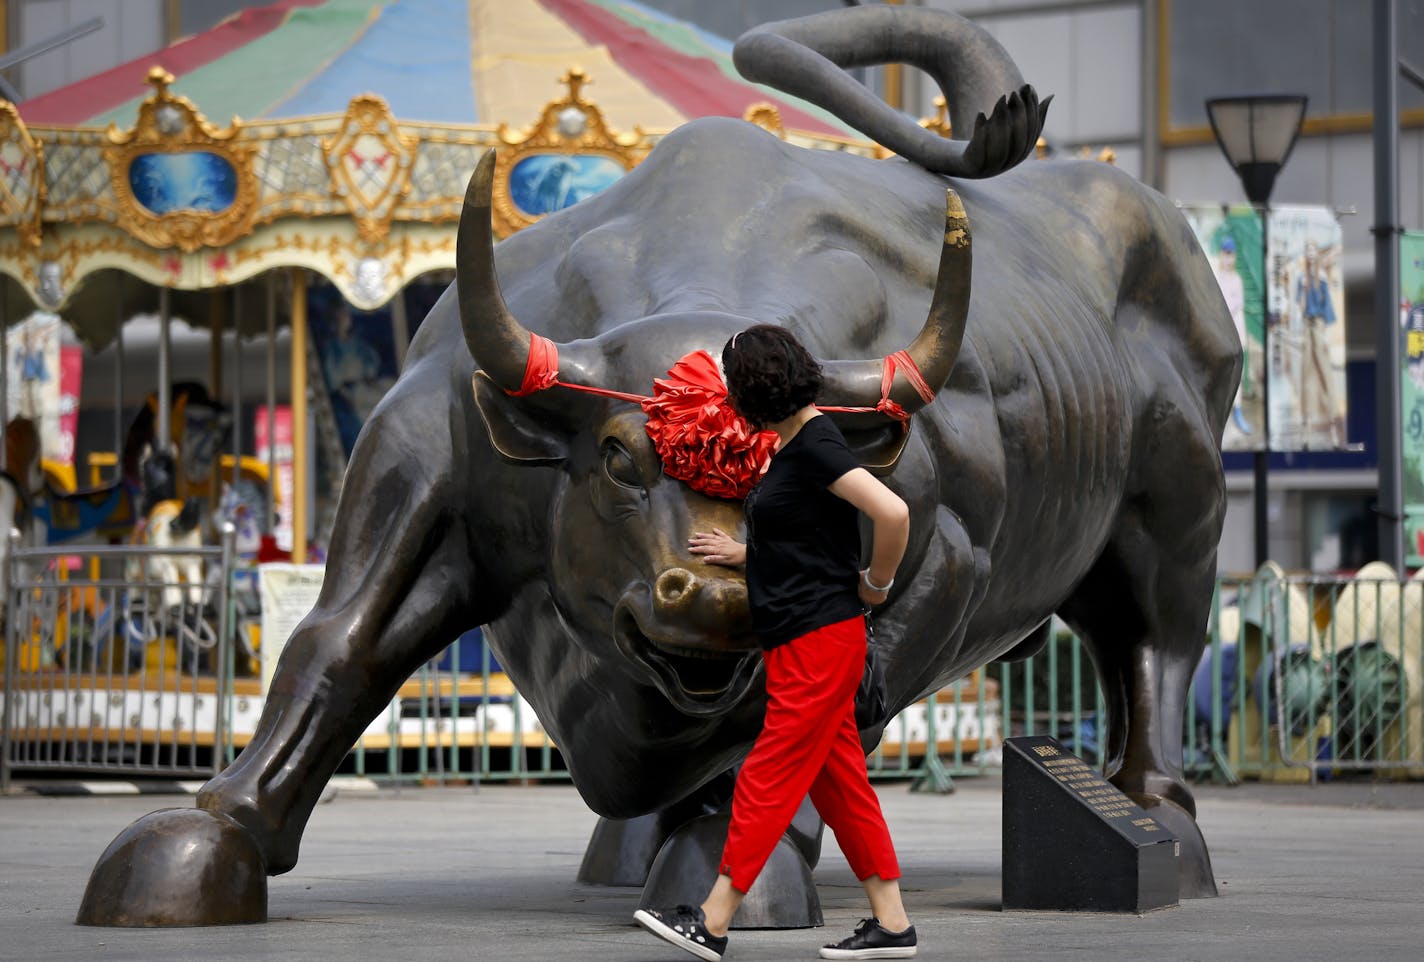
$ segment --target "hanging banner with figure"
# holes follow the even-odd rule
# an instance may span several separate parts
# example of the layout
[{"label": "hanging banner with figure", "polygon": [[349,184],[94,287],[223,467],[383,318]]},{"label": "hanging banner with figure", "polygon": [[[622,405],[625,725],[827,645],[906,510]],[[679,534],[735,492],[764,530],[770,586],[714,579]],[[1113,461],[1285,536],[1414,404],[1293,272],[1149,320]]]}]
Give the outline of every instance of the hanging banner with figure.
[{"label": "hanging banner with figure", "polygon": [[56,459],[67,464],[73,464],[76,447],[83,365],[83,348],[74,344],[62,344],[59,353],[59,381],[56,434]]},{"label": "hanging banner with figure", "polygon": [[[1316,206],[1287,206],[1271,209],[1268,228],[1269,258],[1263,260],[1260,214],[1248,205],[1196,204],[1181,207],[1208,258],[1243,346],[1243,374],[1223,436],[1223,451],[1293,451],[1345,449],[1349,442],[1346,431],[1345,351],[1341,228],[1332,210]],[[1263,407],[1264,393],[1269,395],[1269,420]],[[1262,391],[1265,372],[1269,371],[1269,391]],[[1264,345],[1269,344],[1269,365]]]},{"label": "hanging banner with figure", "polygon": [[1405,518],[1405,564],[1411,567],[1424,566],[1424,232],[1405,232],[1400,239],[1400,250],[1401,400],[1401,453],[1403,469],[1403,498]]},{"label": "hanging banner with figure", "polygon": [[1344,314],[1342,262],[1342,231],[1333,210],[1321,206],[1273,207],[1269,223],[1270,386],[1271,449],[1284,451],[1337,450],[1347,447]]},{"label": "hanging banner with figure", "polygon": [[1230,451],[1255,451],[1265,448],[1264,420],[1262,414],[1262,376],[1264,371],[1262,278],[1263,270],[1261,222],[1257,211],[1248,205],[1196,204],[1181,208],[1208,258],[1243,346],[1243,364],[1242,377],[1223,436],[1223,449]]},{"label": "hanging banner with figure", "polygon": [[82,371],[82,347],[63,344],[64,324],[58,315],[40,311],[11,328],[8,333],[8,413],[10,418],[24,417],[34,423],[41,438],[41,458],[60,464],[73,464]]},{"label": "hanging banner with figure", "polygon": [[[269,483],[274,485],[276,500],[281,506],[273,532],[277,546],[281,551],[290,552],[293,547],[294,532],[291,507],[295,502],[295,490],[293,452],[292,412],[289,405],[277,405],[273,410],[270,432],[267,405],[259,405],[255,412],[253,424],[254,445],[259,459],[269,464]],[[275,454],[276,465],[269,460],[269,451]]]},{"label": "hanging banner with figure", "polygon": [[[320,359],[320,367],[335,426],[346,455],[350,455],[359,432],[370,412],[393,384],[399,372],[390,305],[371,312],[357,311],[348,305],[337,288],[329,285],[313,285],[308,292],[308,318],[313,348]],[[322,430],[322,419],[318,411],[318,430]]]}]

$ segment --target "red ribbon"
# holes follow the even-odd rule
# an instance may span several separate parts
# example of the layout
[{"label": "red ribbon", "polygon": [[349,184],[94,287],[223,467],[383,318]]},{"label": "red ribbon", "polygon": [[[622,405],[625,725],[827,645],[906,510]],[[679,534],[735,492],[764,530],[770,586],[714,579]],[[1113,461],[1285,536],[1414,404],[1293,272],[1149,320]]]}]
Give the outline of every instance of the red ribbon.
[{"label": "red ribbon", "polygon": [[[743,500],[764,472],[778,440],[775,431],[757,431],[732,408],[717,364],[706,350],[696,350],[680,358],[663,378],[655,378],[652,397],[559,381],[557,343],[532,332],[524,379],[518,389],[506,392],[513,396],[523,396],[556,386],[639,404],[647,415],[646,429],[667,475],[708,496]],[[837,413],[880,413],[903,422],[911,415],[889,396],[897,370],[902,371],[922,400],[929,404],[935,396],[907,351],[901,350],[883,359],[880,401],[873,407],[820,406],[821,411]]]}]

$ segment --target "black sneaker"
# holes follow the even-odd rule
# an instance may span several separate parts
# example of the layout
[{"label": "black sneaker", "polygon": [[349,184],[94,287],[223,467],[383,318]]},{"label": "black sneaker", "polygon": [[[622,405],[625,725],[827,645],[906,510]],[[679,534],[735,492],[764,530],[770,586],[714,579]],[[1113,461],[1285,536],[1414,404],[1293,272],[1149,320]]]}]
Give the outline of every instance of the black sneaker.
[{"label": "black sneaker", "polygon": [[820,949],[820,956],[825,959],[842,960],[859,960],[909,958],[915,956],[917,949],[917,938],[913,924],[902,932],[891,932],[880,925],[876,918],[863,919],[852,936],[834,945],[827,945]]},{"label": "black sneaker", "polygon": [[635,921],[654,934],[709,962],[720,962],[726,950],[728,939],[712,935],[705,927],[705,916],[700,907],[680,905],[671,910],[637,910],[634,914]]}]

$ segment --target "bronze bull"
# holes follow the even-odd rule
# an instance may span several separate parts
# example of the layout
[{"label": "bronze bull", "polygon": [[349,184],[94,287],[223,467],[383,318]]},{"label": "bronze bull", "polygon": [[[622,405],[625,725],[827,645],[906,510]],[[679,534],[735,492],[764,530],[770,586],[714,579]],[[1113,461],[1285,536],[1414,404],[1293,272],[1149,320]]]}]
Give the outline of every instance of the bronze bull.
[{"label": "bronze bull", "polygon": [[[1213,894],[1213,874],[1182,771],[1182,712],[1203,643],[1225,501],[1219,442],[1240,372],[1240,345],[1209,266],[1184,220],[1165,198],[1103,163],[1023,160],[1032,150],[1046,109],[996,42],[952,15],[878,6],[763,27],[738,42],[737,64],[748,75],[820,101],[902,155],[886,161],[800,149],[740,120],[698,120],[669,135],[640,167],[612,187],[493,248],[489,221],[490,157],[475,172],[460,225],[457,280],[418,331],[400,379],[366,423],[347,472],[319,602],[285,648],[253,743],[199,794],[199,811],[150,815],[124,833],[97,866],[79,921],[103,924],[172,924],[265,918],[265,876],[292,869],[306,822],[330,774],[403,680],[464,630],[477,624],[560,748],[578,789],[595,812],[620,819],[668,808],[735,765],[757,732],[763,694],[741,578],[687,553],[690,531],[741,527],[741,504],[703,496],[664,475],[636,403],[556,388],[518,397],[534,330],[558,343],[560,380],[640,395],[690,350],[718,351],[729,334],[758,321],[785,323],[827,364],[826,404],[873,406],[880,397],[880,358],[907,347],[937,396],[927,405],[898,377],[890,397],[914,413],[908,430],[878,414],[835,415],[854,448],[911,507],[914,537],[878,626],[892,712],[995,658],[1031,652],[1056,612],[1086,639],[1108,702],[1107,774],[1183,839],[1182,895]],[[967,141],[943,141],[878,105],[838,68],[888,60],[915,63],[940,79],[955,118],[978,118]],[[141,863],[145,876],[116,896],[115,875]],[[976,265],[971,298],[969,224]]]}]

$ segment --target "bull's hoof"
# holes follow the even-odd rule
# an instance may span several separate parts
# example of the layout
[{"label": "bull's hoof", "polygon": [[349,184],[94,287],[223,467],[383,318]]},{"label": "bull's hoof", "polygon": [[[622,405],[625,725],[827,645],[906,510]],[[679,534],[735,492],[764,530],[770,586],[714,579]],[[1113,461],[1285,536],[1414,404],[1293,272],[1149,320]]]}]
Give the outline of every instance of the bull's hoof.
[{"label": "bull's hoof", "polygon": [[252,836],[231,818],[199,809],[164,809],[142,817],[120,833],[99,858],[82,899],[76,922],[83,925],[139,927],[152,926],[193,926],[265,922],[267,909],[267,874],[264,860]]},{"label": "bull's hoof", "polygon": [[1184,809],[1175,803],[1160,796],[1128,792],[1129,797],[1169,830],[1179,841],[1181,848],[1179,860],[1179,899],[1216,897],[1218,893],[1207,846],[1195,819]]},{"label": "bull's hoof", "polygon": [[650,869],[659,849],[669,834],[660,812],[629,819],[599,819],[584,855],[577,877],[578,882],[585,884],[619,886],[641,886],[647,881]]},{"label": "bull's hoof", "polygon": [[[705,900],[716,878],[731,816],[725,813],[696,818],[680,827],[665,843],[654,862],[640,901],[639,908],[660,908],[680,904],[698,905]],[[775,929],[816,927],[824,922],[810,867],[797,844],[783,835],[734,916],[730,927],[740,929]]]}]

